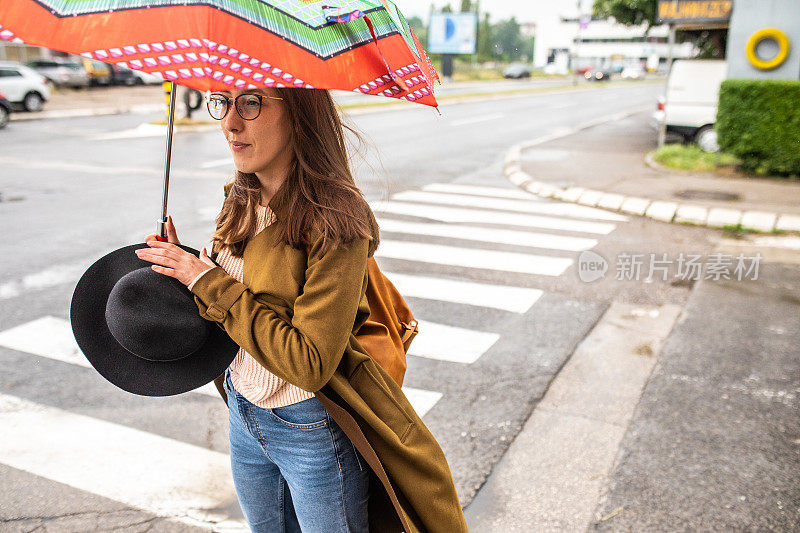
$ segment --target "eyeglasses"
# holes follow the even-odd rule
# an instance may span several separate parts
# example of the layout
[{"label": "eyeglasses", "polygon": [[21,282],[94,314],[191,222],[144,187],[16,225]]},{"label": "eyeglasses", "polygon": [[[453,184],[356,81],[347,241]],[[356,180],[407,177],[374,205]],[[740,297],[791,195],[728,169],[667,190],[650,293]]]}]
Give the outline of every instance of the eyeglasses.
[{"label": "eyeglasses", "polygon": [[[277,100],[283,100],[283,98],[257,94],[246,94],[238,95],[234,100],[234,107],[241,118],[245,120],[254,120],[259,116],[263,105],[263,99],[266,98]],[[230,108],[231,98],[218,93],[213,93],[208,98],[207,103],[207,107],[211,117],[217,120],[221,120],[225,118]]]}]

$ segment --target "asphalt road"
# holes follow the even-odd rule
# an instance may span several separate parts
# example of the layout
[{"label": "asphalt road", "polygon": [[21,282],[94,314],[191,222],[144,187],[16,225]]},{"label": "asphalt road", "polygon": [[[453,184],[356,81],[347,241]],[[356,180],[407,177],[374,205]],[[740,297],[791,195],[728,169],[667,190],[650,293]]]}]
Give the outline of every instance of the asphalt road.
[{"label": "asphalt road", "polygon": [[[580,282],[575,271],[576,257],[583,250],[613,251],[685,246],[701,252],[710,246],[708,232],[694,228],[678,228],[592,209],[535,199],[510,186],[501,173],[502,154],[511,145],[581,124],[592,118],[651,108],[660,89],[654,85],[622,84],[441,106],[442,115],[423,107],[355,115],[351,118],[375,146],[357,166],[358,183],[372,204],[383,230],[377,261],[404,294],[420,322],[422,332],[412,346],[404,389],[447,454],[463,504],[467,505],[542,396],[551,379],[602,314],[611,299],[627,294],[633,284],[597,291]],[[217,530],[236,529],[240,514],[228,475],[225,405],[207,390],[161,399],[135,397],[113,387],[87,366],[70,333],[68,311],[74,285],[88,266],[111,250],[139,241],[154,230],[160,212],[164,131],[145,124],[156,116],[121,115],[14,123],[4,132],[0,158],[0,224],[9,230],[0,235],[0,362],[6,370],[0,380],[0,421],[8,438],[0,439],[0,476],[13,481],[0,488],[0,523],[23,530],[43,522],[69,530],[78,524],[121,525],[132,531],[158,524],[158,530],[183,531],[217,522]],[[169,207],[183,243],[199,248],[207,242],[233,165],[219,131],[176,134]],[[656,289],[643,292],[637,285],[635,299],[658,301],[666,297]],[[690,288],[678,288],[667,293],[671,303],[684,303]],[[209,482],[197,487],[198,474]]]}]

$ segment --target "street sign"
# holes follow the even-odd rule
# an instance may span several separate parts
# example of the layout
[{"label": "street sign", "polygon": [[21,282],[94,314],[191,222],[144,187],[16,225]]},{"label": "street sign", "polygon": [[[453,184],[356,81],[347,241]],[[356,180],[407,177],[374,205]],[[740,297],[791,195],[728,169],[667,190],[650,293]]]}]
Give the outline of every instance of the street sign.
[{"label": "street sign", "polygon": [[457,54],[474,54],[476,50],[477,22],[477,15],[473,13],[431,13],[429,28],[428,53]]},{"label": "street sign", "polygon": [[666,23],[705,22],[722,22],[730,20],[733,4],[733,0],[659,0],[658,7],[658,16],[659,22]]}]

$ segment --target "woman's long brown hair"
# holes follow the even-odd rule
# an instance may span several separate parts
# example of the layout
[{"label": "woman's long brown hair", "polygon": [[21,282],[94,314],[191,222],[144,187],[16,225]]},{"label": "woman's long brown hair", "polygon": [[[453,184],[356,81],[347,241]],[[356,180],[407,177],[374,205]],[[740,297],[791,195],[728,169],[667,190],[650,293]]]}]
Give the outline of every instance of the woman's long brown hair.
[{"label": "woman's long brown hair", "polygon": [[[282,242],[299,249],[310,244],[308,232],[315,228],[323,235],[322,253],[358,238],[370,238],[369,256],[373,255],[379,243],[379,229],[373,213],[353,178],[344,130],[348,130],[363,144],[363,137],[350,126],[343,122],[328,90],[278,88],[277,90],[285,105],[291,130],[290,141],[295,155],[288,176],[270,201],[271,205],[279,206],[284,213],[283,220],[279,220],[274,245]],[[217,228],[212,238],[214,253],[226,245],[233,256],[242,257],[247,241],[256,234],[256,221],[255,208],[261,201],[261,185],[256,175],[237,171],[230,191],[216,220]]]}]

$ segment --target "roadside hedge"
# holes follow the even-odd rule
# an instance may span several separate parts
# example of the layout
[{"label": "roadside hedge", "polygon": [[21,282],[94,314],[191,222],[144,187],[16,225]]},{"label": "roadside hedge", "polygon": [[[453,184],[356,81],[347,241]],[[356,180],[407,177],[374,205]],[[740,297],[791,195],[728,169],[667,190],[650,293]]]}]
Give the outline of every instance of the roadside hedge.
[{"label": "roadside hedge", "polygon": [[721,86],[716,128],[719,144],[723,151],[734,154],[742,159],[743,169],[759,174],[788,175],[800,175],[800,81],[788,80],[735,80],[725,80]]}]

